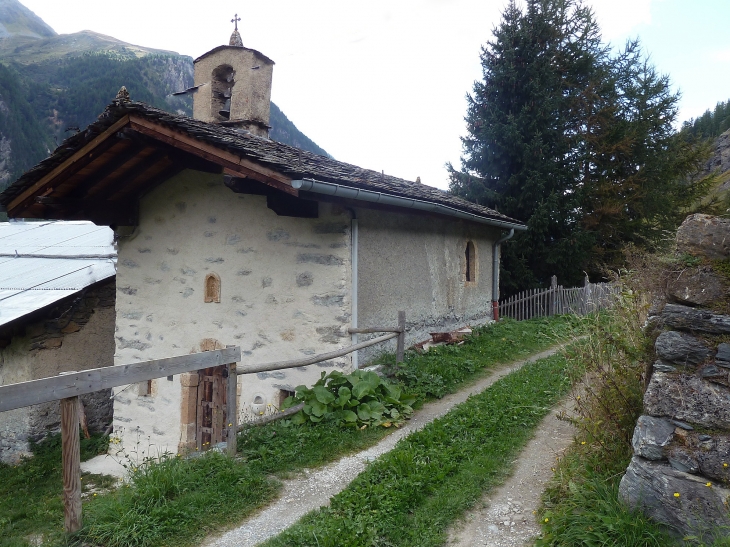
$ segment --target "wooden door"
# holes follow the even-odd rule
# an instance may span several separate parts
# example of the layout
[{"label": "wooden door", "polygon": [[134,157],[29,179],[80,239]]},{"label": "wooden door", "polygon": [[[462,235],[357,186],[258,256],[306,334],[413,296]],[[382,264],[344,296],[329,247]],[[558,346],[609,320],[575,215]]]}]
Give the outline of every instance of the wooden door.
[{"label": "wooden door", "polygon": [[[198,450],[206,450],[225,440],[227,436],[226,419],[226,408],[228,373],[227,365],[222,365],[200,370],[197,395],[197,415],[196,442]],[[210,351],[224,348],[219,342],[211,339],[205,339],[201,344],[201,351]]]}]

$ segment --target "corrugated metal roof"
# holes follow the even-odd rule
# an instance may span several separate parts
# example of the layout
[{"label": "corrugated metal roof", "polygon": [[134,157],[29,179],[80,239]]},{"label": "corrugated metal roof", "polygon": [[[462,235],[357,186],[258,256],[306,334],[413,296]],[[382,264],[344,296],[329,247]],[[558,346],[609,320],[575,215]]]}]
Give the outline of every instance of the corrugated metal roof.
[{"label": "corrugated metal roof", "polygon": [[116,251],[113,240],[113,230],[84,221],[54,221],[50,222],[10,222],[0,223],[0,326],[4,325],[71,295],[97,282],[113,277],[116,272]]}]

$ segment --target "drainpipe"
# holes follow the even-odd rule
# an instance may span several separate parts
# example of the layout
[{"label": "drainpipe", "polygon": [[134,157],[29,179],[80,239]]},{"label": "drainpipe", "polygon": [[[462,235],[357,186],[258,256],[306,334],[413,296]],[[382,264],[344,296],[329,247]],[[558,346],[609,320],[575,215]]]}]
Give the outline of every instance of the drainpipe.
[{"label": "drainpipe", "polygon": [[[359,234],[358,225],[358,221],[354,209],[350,211],[352,212],[351,226],[351,318],[351,325],[353,329],[358,328],[358,238]],[[358,351],[352,352],[352,365],[355,370],[359,368],[358,355]],[[351,343],[354,345],[358,343],[358,335],[354,332],[351,336]]]},{"label": "drainpipe", "polygon": [[493,245],[493,265],[492,269],[493,277],[492,293],[493,303],[493,318],[495,321],[499,321],[499,251],[501,244],[512,238],[514,235],[514,228],[512,228],[508,234],[497,241]]}]

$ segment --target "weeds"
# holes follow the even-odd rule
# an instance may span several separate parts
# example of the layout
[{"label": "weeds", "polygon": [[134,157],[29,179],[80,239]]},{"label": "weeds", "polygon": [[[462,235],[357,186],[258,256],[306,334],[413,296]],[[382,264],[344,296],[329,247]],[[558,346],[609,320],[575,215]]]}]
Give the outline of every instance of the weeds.
[{"label": "weeds", "polygon": [[574,346],[569,358],[575,370],[585,369],[587,373],[574,392],[576,415],[570,419],[578,430],[576,441],[559,464],[554,477],[543,498],[542,520],[543,537],[536,542],[539,547],[565,547],[617,545],[629,547],[661,547],[673,544],[673,540],[657,525],[640,513],[628,509],[618,498],[618,485],[632,455],[631,438],[636,421],[642,410],[643,382],[647,362],[651,362],[651,346],[642,329],[648,307],[645,301],[629,290],[624,290],[613,309],[600,318],[590,317],[584,319],[588,336]]},{"label": "weeds", "polygon": [[[32,541],[45,538],[48,543],[57,543],[63,541],[63,506],[61,496],[62,475],[61,460],[61,440],[59,434],[47,438],[40,443],[31,446],[34,456],[14,465],[0,464],[0,547],[16,547],[28,545]],[[82,460],[86,460],[106,450],[108,439],[95,434],[89,439],[85,439],[81,434],[81,450]],[[108,488],[114,479],[98,475],[92,476],[86,475],[82,479],[84,490],[91,488]]]}]

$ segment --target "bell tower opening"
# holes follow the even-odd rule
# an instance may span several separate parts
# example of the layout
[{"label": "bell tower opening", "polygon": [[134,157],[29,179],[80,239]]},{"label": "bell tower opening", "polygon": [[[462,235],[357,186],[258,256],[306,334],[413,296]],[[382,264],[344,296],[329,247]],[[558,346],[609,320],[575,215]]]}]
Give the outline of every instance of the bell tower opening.
[{"label": "bell tower opening", "polygon": [[235,72],[232,66],[225,64],[219,66],[214,69],[211,77],[211,114],[214,119],[218,121],[225,121],[230,119],[231,101],[231,97],[233,91]]}]

